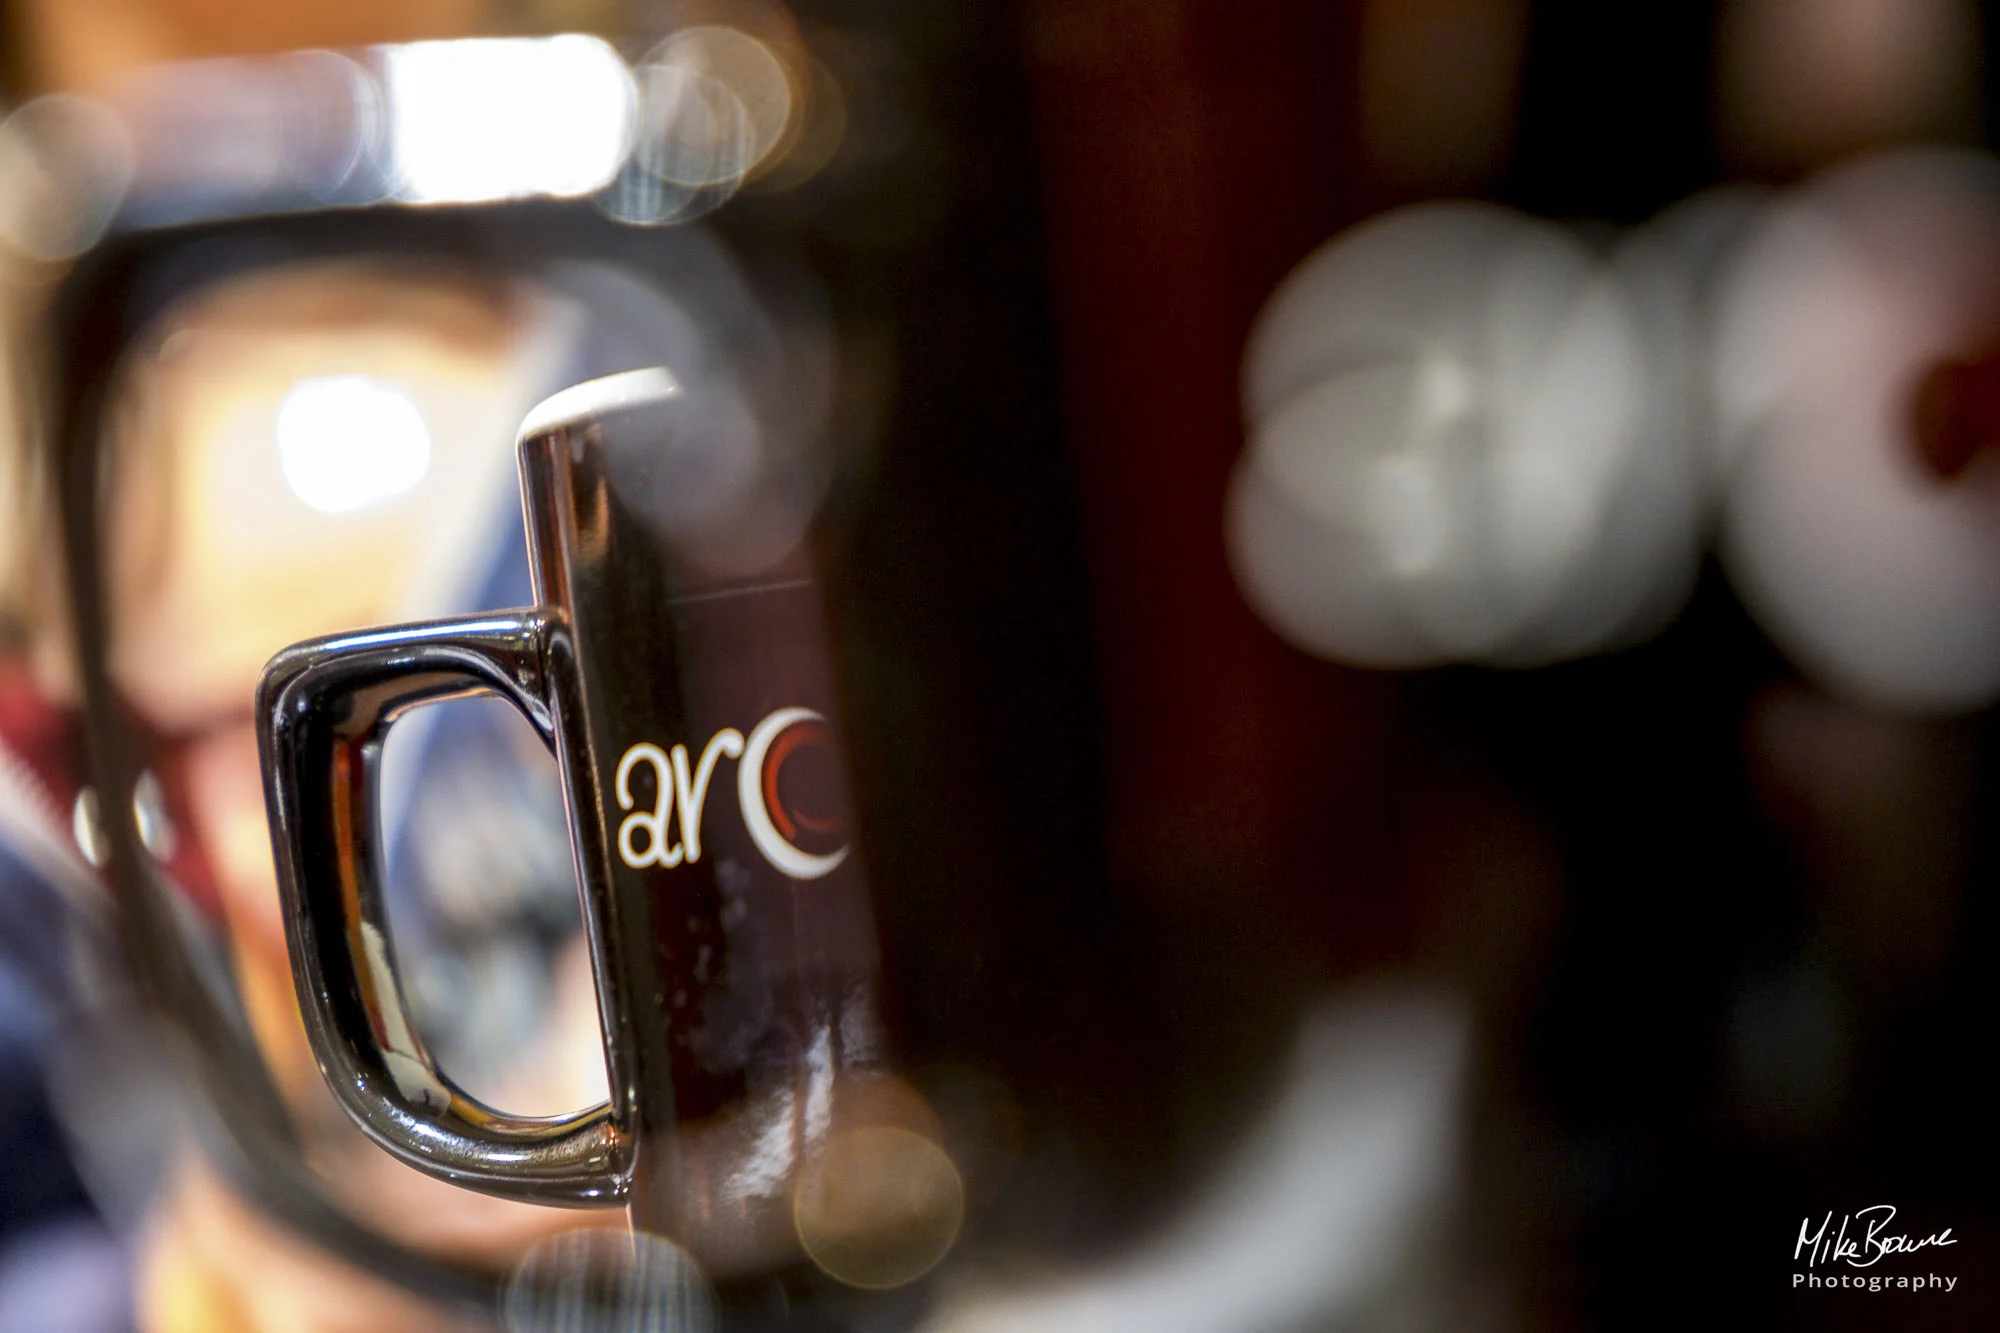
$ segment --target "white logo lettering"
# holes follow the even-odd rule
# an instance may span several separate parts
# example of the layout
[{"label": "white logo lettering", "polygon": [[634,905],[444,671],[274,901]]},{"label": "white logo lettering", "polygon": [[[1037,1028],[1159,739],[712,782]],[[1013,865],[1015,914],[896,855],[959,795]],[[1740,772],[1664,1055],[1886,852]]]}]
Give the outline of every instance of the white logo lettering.
[{"label": "white logo lettering", "polygon": [[[615,793],[621,809],[631,811],[619,828],[618,845],[621,858],[634,869],[654,865],[672,867],[701,860],[700,826],[714,766],[722,756],[737,757],[743,752],[743,736],[732,728],[725,728],[710,739],[691,776],[687,746],[675,744],[670,756],[655,745],[641,742],[630,747],[622,758],[615,779]],[[652,767],[656,793],[653,809],[632,811],[635,802],[630,785],[633,770],[642,762]],[[667,830],[669,811],[678,805],[681,843],[673,844]],[[636,833],[646,835],[643,851],[633,845]]]},{"label": "white logo lettering", "polygon": [[[642,868],[649,865],[679,866],[685,857],[683,848],[669,843],[666,825],[673,794],[668,757],[657,745],[641,742],[630,747],[622,758],[616,775],[615,791],[621,809],[631,810],[634,802],[630,789],[631,772],[641,761],[650,763],[654,771],[656,790],[655,806],[651,812],[639,811],[628,816],[619,827],[618,842],[620,855],[629,867]],[[648,836],[644,852],[633,849],[633,834],[641,831]]]},{"label": "white logo lettering", "polygon": [[845,847],[823,855],[813,855],[798,848],[784,837],[774,823],[766,800],[764,766],[772,743],[791,726],[805,722],[824,722],[820,714],[809,709],[796,707],[777,710],[757,725],[747,740],[738,772],[738,794],[745,825],[760,852],[779,870],[794,879],[816,879],[829,873],[844,861],[849,849]]},{"label": "white logo lettering", "polygon": [[[670,868],[701,860],[701,819],[715,768],[721,758],[739,759],[737,795],[745,827],[758,850],[774,867],[791,878],[805,880],[823,877],[845,861],[849,847],[815,855],[795,845],[781,828],[769,805],[776,791],[776,773],[765,773],[774,747],[793,726],[825,723],[822,715],[810,709],[792,706],[768,714],[746,738],[734,728],[724,728],[712,736],[691,768],[688,747],[677,743],[670,753],[647,741],[634,744],[624,753],[615,774],[614,789],[620,809],[629,812],[618,829],[617,846],[622,861],[636,870],[655,865]],[[641,763],[652,768],[656,793],[651,809],[636,808],[631,776]],[[677,807],[680,842],[673,841],[667,824]],[[781,767],[790,745],[783,745],[775,762]]]},{"label": "white logo lettering", "polygon": [[675,791],[681,812],[682,835],[687,861],[698,862],[701,853],[700,826],[707,793],[716,763],[724,755],[735,759],[744,752],[744,738],[734,728],[725,728],[714,735],[704,748],[691,784],[689,775],[688,752],[684,745],[676,745],[672,752]]}]

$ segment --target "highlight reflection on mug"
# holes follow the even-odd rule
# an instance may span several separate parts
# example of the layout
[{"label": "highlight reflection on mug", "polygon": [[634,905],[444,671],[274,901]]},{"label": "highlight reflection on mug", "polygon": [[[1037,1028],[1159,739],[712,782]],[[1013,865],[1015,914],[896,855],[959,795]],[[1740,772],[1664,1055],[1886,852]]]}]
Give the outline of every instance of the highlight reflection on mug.
[{"label": "highlight reflection on mug", "polygon": [[[701,821],[715,768],[722,758],[738,759],[737,794],[744,825],[760,853],[781,873],[798,880],[818,879],[836,869],[849,854],[847,844],[829,845],[845,827],[838,810],[829,730],[821,714],[805,707],[786,707],[768,714],[745,736],[734,728],[723,728],[710,738],[694,762],[686,744],[675,744],[669,752],[650,742],[635,743],[624,752],[616,772],[614,790],[621,810],[630,811],[618,829],[619,857],[631,868],[672,867],[701,860]],[[635,808],[631,776],[642,763],[652,768],[656,795],[651,809]],[[668,820],[677,814],[680,840],[675,841]]]}]

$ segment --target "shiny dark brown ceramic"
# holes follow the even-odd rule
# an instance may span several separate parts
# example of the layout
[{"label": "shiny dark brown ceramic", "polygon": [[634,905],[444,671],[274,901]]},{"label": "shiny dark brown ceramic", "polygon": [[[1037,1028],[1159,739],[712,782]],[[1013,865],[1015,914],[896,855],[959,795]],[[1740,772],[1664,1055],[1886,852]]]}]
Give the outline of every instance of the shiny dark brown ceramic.
[{"label": "shiny dark brown ceramic", "polygon": [[[308,1036],[326,1079],[346,1109],[379,1144],[415,1167],[475,1189],[546,1204],[629,1204],[637,1225],[666,1235],[758,1233],[817,1129],[797,1108],[830,1097],[833,1080],[879,1061],[874,938],[849,819],[817,590],[797,554],[725,577],[707,571],[646,516],[630,462],[612,458],[600,424],[616,406],[559,414],[523,434],[521,463],[537,608],[313,640],[273,659],[260,690],[261,743],[289,942]],[[560,765],[604,1028],[611,1102],[550,1120],[513,1117],[467,1097],[429,1057],[402,1003],[382,896],[375,788],[386,731],[411,707],[471,693],[493,693],[516,706],[551,746]],[[771,1153],[768,1123],[792,1135],[762,1194],[742,1189],[738,1148]],[[729,1131],[736,1122],[767,1126],[762,1135]]]}]

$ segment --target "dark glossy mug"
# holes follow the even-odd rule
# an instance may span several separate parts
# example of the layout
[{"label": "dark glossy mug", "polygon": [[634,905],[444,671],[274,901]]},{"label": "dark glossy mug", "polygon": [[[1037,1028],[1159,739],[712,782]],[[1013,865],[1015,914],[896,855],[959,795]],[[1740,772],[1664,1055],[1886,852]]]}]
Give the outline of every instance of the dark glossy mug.
[{"label": "dark glossy mug", "polygon": [[[678,453],[656,435],[700,428],[664,371],[631,372],[574,389],[538,408],[521,431],[520,466],[537,606],[452,621],[374,630],[300,644],[278,655],[259,690],[260,742],[293,970],[311,1049],[348,1112],[382,1147],[427,1173],[488,1192],[540,1203],[629,1205],[635,1225],[685,1244],[714,1268],[742,1271],[779,1262],[815,1238],[800,1228],[798,1190],[844,1127],[866,1120],[889,1084],[878,1015],[878,957],[855,849],[818,593],[797,553],[724,578],[688,557],[688,541],[656,517]],[[414,706],[475,693],[493,693],[517,707],[557,755],[602,1015],[610,1103],[549,1120],[506,1115],[457,1089],[424,1049],[401,999],[381,882],[376,789],[385,733]],[[938,1215],[928,1224],[934,1244],[956,1229],[959,1184],[936,1146],[892,1127],[862,1163],[898,1172],[902,1189]],[[934,1187],[908,1192],[912,1170]]]}]

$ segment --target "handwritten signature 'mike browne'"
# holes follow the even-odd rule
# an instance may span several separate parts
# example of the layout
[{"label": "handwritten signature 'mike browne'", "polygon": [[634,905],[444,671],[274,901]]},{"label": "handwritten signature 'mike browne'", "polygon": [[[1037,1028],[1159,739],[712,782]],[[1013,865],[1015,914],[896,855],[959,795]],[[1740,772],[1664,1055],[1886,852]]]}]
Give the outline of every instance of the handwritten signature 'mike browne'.
[{"label": "handwritten signature 'mike browne'", "polygon": [[[1884,1234],[1898,1212],[1895,1207],[1885,1204],[1867,1207],[1840,1218],[1837,1228],[1830,1210],[1814,1230],[1810,1217],[1802,1221],[1794,1252],[1794,1261],[1805,1255],[1807,1268],[1828,1264],[1844,1264],[1856,1268],[1868,1268],[1889,1255],[1914,1253],[1927,1248],[1949,1246],[1957,1243],[1949,1227],[1930,1236],[1914,1237],[1903,1234]],[[1850,1237],[1850,1229],[1856,1229],[1859,1233]]]}]

